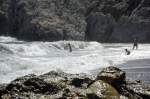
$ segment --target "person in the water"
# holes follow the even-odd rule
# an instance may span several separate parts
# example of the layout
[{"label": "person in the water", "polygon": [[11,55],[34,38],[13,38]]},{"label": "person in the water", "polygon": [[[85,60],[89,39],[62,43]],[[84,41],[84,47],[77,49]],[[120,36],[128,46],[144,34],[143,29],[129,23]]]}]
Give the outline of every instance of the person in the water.
[{"label": "person in the water", "polygon": [[136,37],[133,42],[133,51],[135,48],[138,49],[138,41]]},{"label": "person in the water", "polygon": [[72,48],[70,43],[68,43],[69,51],[70,52],[72,52]]},{"label": "person in the water", "polygon": [[127,49],[125,49],[125,53],[126,55],[130,55],[132,53]]}]

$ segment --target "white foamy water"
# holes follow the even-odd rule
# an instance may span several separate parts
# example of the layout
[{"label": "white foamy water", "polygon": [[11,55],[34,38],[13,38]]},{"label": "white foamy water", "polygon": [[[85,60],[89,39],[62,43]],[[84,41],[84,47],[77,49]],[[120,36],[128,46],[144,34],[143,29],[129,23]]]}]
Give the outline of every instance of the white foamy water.
[{"label": "white foamy water", "polygon": [[[150,44],[139,44],[139,48],[136,50],[137,49],[133,50],[132,48],[132,44],[123,44],[119,43],[121,44],[103,44],[103,45],[105,48],[104,53],[105,53],[104,57],[105,55],[105,59],[106,57],[108,61],[109,59],[109,63],[113,65],[120,64],[124,63],[128,61],[140,59],[150,59],[150,49],[149,51],[150,47]],[[130,55],[126,55],[124,49],[126,49],[130,50],[131,54]]]},{"label": "white foamy water", "polygon": [[[127,48],[131,49],[131,44],[101,44],[97,42],[91,42],[69,41],[47,42],[27,42],[19,41],[14,38],[8,37],[0,37],[0,79],[1,77],[0,83],[8,83],[18,77],[29,74],[34,73],[38,75],[48,72],[52,70],[61,71],[69,73],[89,73],[93,70],[95,70],[99,68],[107,67],[107,66],[120,64],[130,60],[141,59],[145,59],[150,57],[148,54],[150,54],[149,48],[150,50],[150,48],[148,44],[141,45],[139,50],[133,51],[132,51],[130,56],[126,56],[124,53],[124,49]],[[72,47],[72,53],[69,52],[68,43],[70,43]]]}]

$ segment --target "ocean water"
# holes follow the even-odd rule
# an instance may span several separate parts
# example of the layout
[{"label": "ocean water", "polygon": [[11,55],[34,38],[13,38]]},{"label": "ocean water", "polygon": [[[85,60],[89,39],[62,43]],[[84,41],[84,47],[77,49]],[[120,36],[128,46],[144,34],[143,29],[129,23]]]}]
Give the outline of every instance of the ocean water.
[{"label": "ocean water", "polygon": [[[150,84],[150,49],[149,51],[150,47],[150,44],[139,44],[139,48],[136,50],[132,50],[132,44],[104,44],[103,47],[104,45],[105,54],[106,52],[105,57],[110,61],[110,65],[111,63],[112,65],[117,67],[125,71],[126,71],[127,79],[134,80],[140,80],[146,83]],[[132,52],[131,53],[130,55],[125,55],[125,53],[124,49],[128,49]]]},{"label": "ocean water", "polygon": [[[137,50],[132,50],[132,44],[103,44],[96,42],[90,42],[72,41],[68,41],[46,42],[29,42],[19,41],[16,39],[11,37],[7,37],[1,36],[0,39],[0,83],[8,83],[18,77],[33,73],[39,75],[45,73],[46,73],[52,70],[59,71],[76,74],[77,73],[85,73],[92,74],[92,71],[95,70],[109,66],[116,66],[127,71],[128,75],[128,76],[132,78],[133,77],[128,74],[134,75],[133,71],[129,72],[129,70],[137,68],[140,70],[143,70],[138,68],[142,67],[140,66],[146,66],[146,68],[149,68],[149,64],[145,62],[143,63],[140,62],[141,65],[135,65],[133,65],[137,62],[133,63],[131,68],[131,64],[127,62],[144,59],[150,59],[150,45],[148,44],[140,44],[139,49]],[[130,50],[131,50],[131,55],[125,55],[124,49],[126,48]],[[69,52],[68,43],[70,43],[73,51],[71,53]],[[146,76],[148,76],[149,71],[146,72]],[[135,73],[140,73],[140,71],[139,71]]]}]

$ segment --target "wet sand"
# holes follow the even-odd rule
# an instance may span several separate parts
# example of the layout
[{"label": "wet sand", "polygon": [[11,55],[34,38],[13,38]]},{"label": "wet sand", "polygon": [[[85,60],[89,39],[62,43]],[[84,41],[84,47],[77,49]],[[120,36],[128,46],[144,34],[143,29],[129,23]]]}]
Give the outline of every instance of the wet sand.
[{"label": "wet sand", "polygon": [[[121,69],[125,71],[126,73],[127,79],[132,80],[140,80],[145,83],[150,84],[150,59],[137,59],[139,60],[134,60],[128,61],[122,64],[116,65],[114,65]],[[91,74],[96,75],[103,69],[101,68],[91,71]]]},{"label": "wet sand", "polygon": [[145,83],[149,83],[150,85],[150,59],[138,59],[140,60],[135,60],[129,61],[125,63],[121,64],[116,67],[118,67],[123,70],[126,71],[127,77],[127,79],[136,80],[141,80],[145,82]]}]

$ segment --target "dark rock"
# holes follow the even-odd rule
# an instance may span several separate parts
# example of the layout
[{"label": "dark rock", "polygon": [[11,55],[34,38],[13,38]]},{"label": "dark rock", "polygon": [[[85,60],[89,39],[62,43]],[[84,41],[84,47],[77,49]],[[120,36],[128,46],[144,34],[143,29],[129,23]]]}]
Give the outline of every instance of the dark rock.
[{"label": "dark rock", "polygon": [[150,22],[148,21],[144,21],[140,20],[136,17],[130,18],[126,16],[122,16],[118,22],[114,30],[114,31],[111,36],[112,41],[117,42],[133,42],[133,41],[135,37],[138,38],[138,42],[148,42],[150,27],[149,29]]},{"label": "dark rock", "polygon": [[43,80],[44,79],[36,78],[32,78],[24,82],[24,85],[29,88],[28,89],[30,92],[31,90],[36,93],[49,94],[47,93],[51,94],[55,94],[62,88],[56,85],[58,84],[52,83],[48,83]]},{"label": "dark rock", "polygon": [[1,84],[0,87],[0,97],[2,94],[2,92],[3,94],[7,86],[7,84]]},{"label": "dark rock", "polygon": [[104,68],[97,76],[97,80],[102,80],[114,86],[117,86],[125,83],[125,76],[126,78],[125,72],[115,67],[106,67],[108,68]]},{"label": "dark rock", "polygon": [[140,81],[141,82],[137,81],[139,82],[135,81],[134,82],[132,81],[128,81],[126,87],[126,89],[134,91],[131,93],[137,94],[137,96],[142,97],[144,99],[149,99],[150,97],[150,85],[149,84],[145,84]]},{"label": "dark rock", "polygon": [[74,85],[76,87],[83,87],[84,85],[84,87],[91,83],[93,81],[91,79],[87,78],[73,78],[72,82],[71,80],[71,85]]},{"label": "dark rock", "polygon": [[7,13],[8,5],[8,0],[0,0],[0,35],[7,35],[8,31],[9,33],[8,24],[8,17]]},{"label": "dark rock", "polygon": [[80,13],[82,12],[82,7],[78,1],[78,0],[73,1],[59,0],[33,0],[11,0],[9,10],[9,16],[10,32],[14,34],[11,34],[21,39],[32,40],[42,40],[53,41],[67,39],[79,40],[83,40],[84,38],[86,23],[84,19],[84,14]]},{"label": "dark rock", "polygon": [[81,74],[69,74],[61,72],[57,72],[54,71],[50,72],[46,74],[40,76],[40,78],[44,79],[45,82],[50,83],[50,82],[59,84],[60,85],[66,87],[66,85],[70,85],[71,86],[85,88],[91,83],[95,80],[94,79],[91,75]]},{"label": "dark rock", "polygon": [[[81,74],[67,74],[67,73],[51,71],[52,72],[47,73],[43,75],[37,76],[33,75],[29,75],[22,77],[18,78],[7,85],[6,89],[3,89],[2,94],[3,99],[8,98],[35,98],[37,99],[39,97],[47,97],[43,99],[45,99],[54,98],[52,99],[58,98],[62,98],[77,97],[81,98],[82,97],[86,97],[85,90],[89,84],[93,81],[92,79],[87,76],[89,75]],[[80,82],[81,83],[76,83],[76,82]]]},{"label": "dark rock", "polygon": [[[18,78],[10,83],[11,84],[5,85],[5,84],[0,86],[0,98],[3,99],[72,99],[76,98],[83,99],[113,99],[111,98],[118,99],[149,99],[150,88],[144,84],[139,83],[135,82],[129,82],[129,81],[125,83],[125,73],[119,69],[114,67],[110,67],[103,69],[103,71],[99,73],[99,74],[95,80],[92,76],[85,74],[67,74],[67,73],[51,71],[51,72],[39,76],[33,75],[33,74]],[[113,86],[115,82],[117,84],[117,86]],[[121,82],[119,84],[118,80],[119,81]]]},{"label": "dark rock", "polygon": [[[149,38],[150,38],[149,28],[150,16],[149,12],[150,12],[150,0],[83,0],[44,0],[0,0],[0,35],[9,35],[17,37],[20,39],[29,40],[45,40],[49,41],[64,40],[84,40],[84,39],[97,41],[104,42],[133,42],[133,37],[138,37],[139,42],[150,42]],[[126,18],[126,20],[122,22],[124,15]]]},{"label": "dark rock", "polygon": [[7,88],[6,86],[6,91],[22,91],[26,90],[26,89],[23,83],[29,79],[34,78],[32,77],[37,77],[33,74],[30,74],[32,75],[28,75],[23,77],[18,78],[10,83],[11,84],[8,84]]},{"label": "dark rock", "polygon": [[87,39],[95,41],[98,41],[107,42],[110,38],[114,30],[115,22],[114,18],[110,15],[105,15],[101,13],[93,13],[95,14],[91,14],[87,19],[87,32],[86,30]]},{"label": "dark rock", "polygon": [[77,98],[86,99],[86,93],[85,89],[77,88],[76,88],[72,86],[67,86],[67,87],[63,92],[63,96],[62,94],[63,99],[72,98]]},{"label": "dark rock", "polygon": [[[87,30],[86,35],[89,40],[94,40],[102,42],[133,42],[133,40],[136,36],[139,40],[139,42],[149,42],[149,40],[148,38],[150,37],[149,32],[149,21],[150,17],[149,10],[150,4],[149,0],[102,0],[99,2],[96,3],[100,3],[96,5],[98,6],[92,6],[94,7],[87,19]],[[98,13],[102,13],[105,17],[99,16],[95,15]],[[108,15],[112,17],[107,17]]]}]

